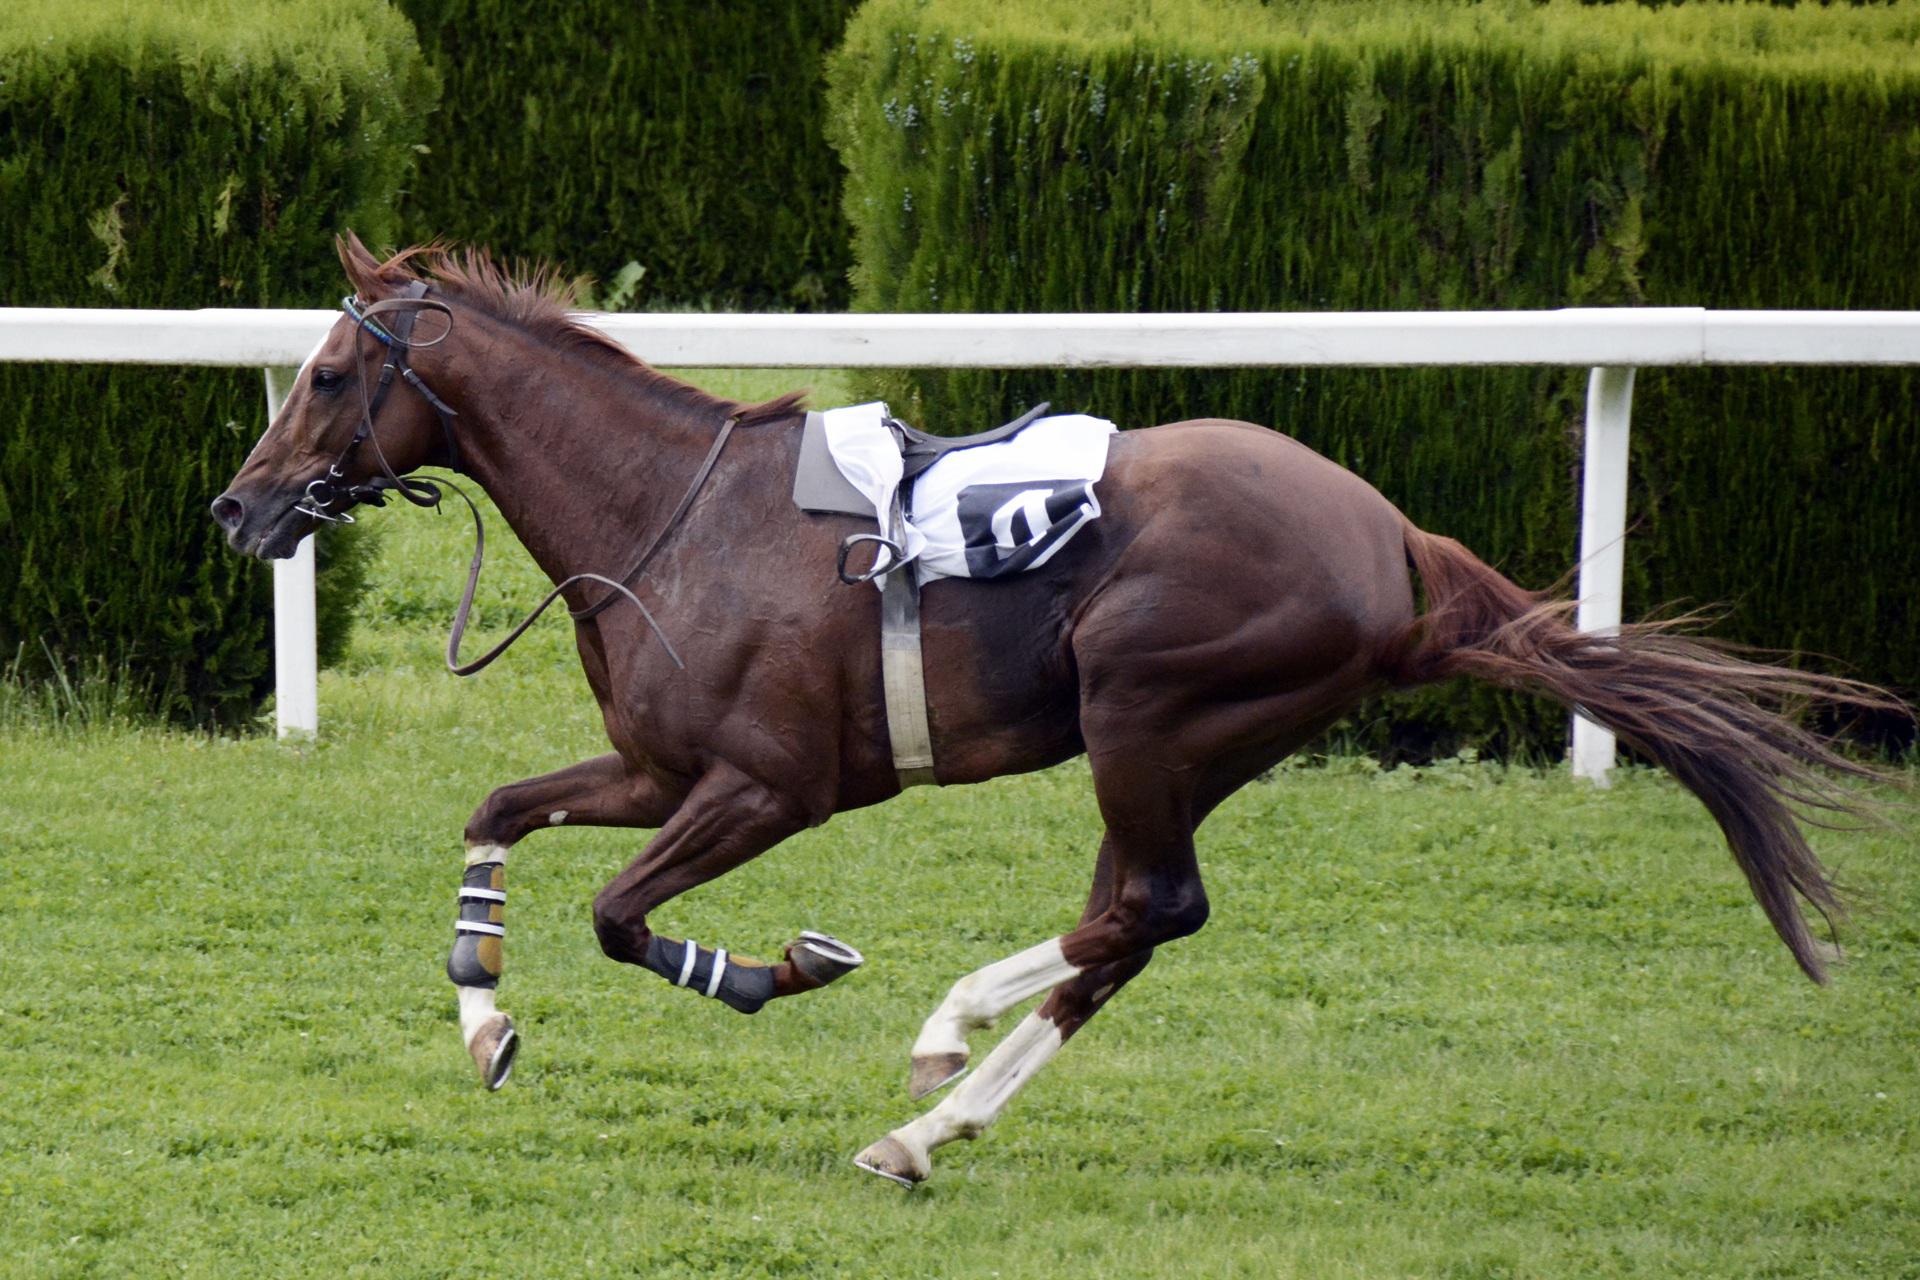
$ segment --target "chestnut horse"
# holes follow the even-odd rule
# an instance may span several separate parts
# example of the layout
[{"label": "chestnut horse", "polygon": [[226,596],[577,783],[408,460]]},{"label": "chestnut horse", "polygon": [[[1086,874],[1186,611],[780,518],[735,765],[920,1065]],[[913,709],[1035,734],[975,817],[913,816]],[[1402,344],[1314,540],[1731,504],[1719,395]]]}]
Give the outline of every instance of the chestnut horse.
[{"label": "chestnut horse", "polygon": [[[1284,435],[1245,423],[1205,418],[1116,435],[1099,491],[1105,512],[1042,570],[992,582],[940,579],[922,593],[926,694],[938,783],[950,786],[1048,766],[1085,752],[1105,828],[1079,926],[958,980],[912,1046],[911,1095],[919,1099],[964,1073],[970,1036],[1034,996],[1047,996],[946,1100],[859,1153],[859,1166],[909,1185],[927,1177],[934,1148],[982,1132],[1015,1093],[1154,953],[1207,921],[1194,831],[1216,806],[1375,691],[1464,675],[1545,693],[1583,712],[1671,771],[1712,813],[1767,915],[1803,971],[1821,981],[1823,944],[1812,938],[1795,896],[1829,916],[1840,903],[1785,802],[1857,812],[1831,776],[1872,774],[1768,708],[1786,698],[1889,706],[1871,687],[1754,663],[1653,625],[1585,636],[1568,625],[1568,606],[1520,589],[1452,540],[1419,530],[1366,482]],[[658,829],[637,858],[596,896],[591,914],[603,951],[744,1010],[823,985],[859,962],[852,949],[806,933],[772,966],[651,933],[648,911],[836,815],[898,794],[882,692],[878,592],[836,581],[836,548],[872,521],[802,514],[789,499],[804,415],[797,394],[750,406],[714,397],[653,370],[564,311],[568,293],[545,271],[516,279],[479,254],[416,248],[380,262],[350,235],[339,250],[356,297],[303,367],[297,385],[213,512],[238,552],[286,557],[317,522],[397,487],[420,503],[434,495],[396,476],[421,466],[453,467],[482,486],[575,612],[577,649],[614,751],[492,792],[468,820],[461,916],[452,961],[468,1047],[489,1087],[504,1080],[518,1042],[493,998],[500,967],[506,851],[531,832],[558,822]]]}]

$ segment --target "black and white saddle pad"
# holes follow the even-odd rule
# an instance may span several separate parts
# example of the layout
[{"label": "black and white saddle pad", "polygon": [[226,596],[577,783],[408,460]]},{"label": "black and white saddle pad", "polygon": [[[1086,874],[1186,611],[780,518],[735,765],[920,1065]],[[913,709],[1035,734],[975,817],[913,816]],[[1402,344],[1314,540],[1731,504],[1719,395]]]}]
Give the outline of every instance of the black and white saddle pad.
[{"label": "black and white saddle pad", "polygon": [[1093,487],[1103,474],[1114,423],[1086,415],[1057,415],[1039,419],[1006,441],[949,452],[919,476],[911,488],[911,507],[895,525],[893,513],[903,470],[898,445],[886,424],[886,405],[876,402],[826,412],[822,415],[829,448],[838,471],[872,504],[882,534],[904,548],[921,584],[941,576],[991,579],[1041,567],[1101,510]]}]

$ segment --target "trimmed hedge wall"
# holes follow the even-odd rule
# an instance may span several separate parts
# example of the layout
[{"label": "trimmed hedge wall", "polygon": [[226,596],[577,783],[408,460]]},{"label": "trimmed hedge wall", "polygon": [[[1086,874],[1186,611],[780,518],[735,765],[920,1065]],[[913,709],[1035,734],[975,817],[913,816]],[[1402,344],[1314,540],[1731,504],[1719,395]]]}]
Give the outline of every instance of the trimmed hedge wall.
[{"label": "trimmed hedge wall", "polygon": [[[391,203],[435,90],[405,20],[377,0],[288,3],[204,0],[160,6],[18,0],[0,13],[0,305],[172,307],[327,306],[341,293],[331,235],[350,225],[376,241],[393,238]],[[229,553],[207,510],[265,425],[262,374],[250,371],[0,364],[0,662],[45,675],[50,659],[77,673],[105,665],[126,672],[157,712],[180,723],[221,724],[247,720],[270,685],[271,576],[266,566]],[[338,656],[365,547],[349,537],[323,546],[322,655]]]},{"label": "trimmed hedge wall", "polygon": [[840,211],[840,167],[822,135],[822,54],[838,37],[855,0],[754,0],[721,6],[682,0],[637,5],[616,0],[399,0],[445,84],[444,110],[427,126],[429,147],[405,208],[410,239],[450,238],[489,246],[497,254],[539,256],[610,282],[630,260],[646,268],[641,299],[706,300],[803,309],[845,307],[849,233]]},{"label": "trimmed hedge wall", "polygon": [[[1049,311],[1470,309],[1621,305],[1852,309],[1920,307],[1920,10],[1747,6],[1280,6],[1172,0],[1045,0],[1014,11],[979,0],[869,0],[831,66],[832,136],[848,166],[857,307],[868,310]],[[1864,677],[1920,690],[1920,381],[1911,370],[1642,370],[1636,390],[1627,603],[1630,617],[1676,602],[1724,602],[1726,637],[1839,658]],[[1042,398],[1131,426],[1216,413],[1276,425],[1365,475],[1423,526],[1458,537],[1524,584],[1548,586],[1575,560],[1584,370],[901,372],[872,388],[921,426],[958,432],[999,422]],[[1451,689],[1415,693],[1357,733],[1366,744],[1419,755],[1466,745],[1558,755],[1566,736],[1563,712],[1533,698]]]}]

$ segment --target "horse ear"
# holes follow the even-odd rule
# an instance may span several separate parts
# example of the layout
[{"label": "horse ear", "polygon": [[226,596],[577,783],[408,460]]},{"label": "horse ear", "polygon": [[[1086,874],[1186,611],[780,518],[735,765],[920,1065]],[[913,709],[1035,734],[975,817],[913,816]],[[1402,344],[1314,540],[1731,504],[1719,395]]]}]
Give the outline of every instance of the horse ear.
[{"label": "horse ear", "polygon": [[380,262],[350,228],[335,239],[336,250],[345,274],[358,296],[370,302],[386,295],[390,283],[383,278]]}]

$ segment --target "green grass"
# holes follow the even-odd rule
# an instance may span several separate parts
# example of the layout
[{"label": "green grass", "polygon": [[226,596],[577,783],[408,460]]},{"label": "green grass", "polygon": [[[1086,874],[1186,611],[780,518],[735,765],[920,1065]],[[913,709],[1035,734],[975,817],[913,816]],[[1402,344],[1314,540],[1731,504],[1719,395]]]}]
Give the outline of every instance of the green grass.
[{"label": "green grass", "polygon": [[[514,855],[505,1006],[527,1038],[513,1082],[493,1096],[474,1085],[443,974],[463,820],[491,787],[601,750],[599,721],[558,622],[473,682],[436,670],[468,537],[461,523],[402,508],[386,511],[377,586],[351,662],[322,681],[323,740],[304,747],[131,728],[106,717],[60,729],[1,720],[0,1274],[26,1276],[1056,1276],[1545,1276],[1920,1275],[1920,1071],[1913,1040],[1920,975],[1920,879],[1907,836],[1821,832],[1820,850],[1872,900],[1849,933],[1854,959],[1823,992],[1796,977],[1698,806],[1664,778],[1632,769],[1606,794],[1549,772],[1462,763],[1384,773],[1356,761],[1279,772],[1230,801],[1201,834],[1215,917],[1202,935],[1172,947],[1040,1076],[981,1141],[943,1149],[931,1184],[910,1195],[852,1169],[850,1154],[915,1112],[904,1093],[907,1045],[953,978],[1070,925],[1084,895],[1097,825],[1083,764],[954,792],[925,790],[835,821],[657,913],[662,929],[769,957],[802,926],[833,931],[866,951],[868,966],[836,987],[744,1018],[600,956],[587,918],[591,894],[641,846],[642,834],[567,828],[534,836]],[[535,598],[533,570],[507,546],[494,558],[499,609]]]}]

